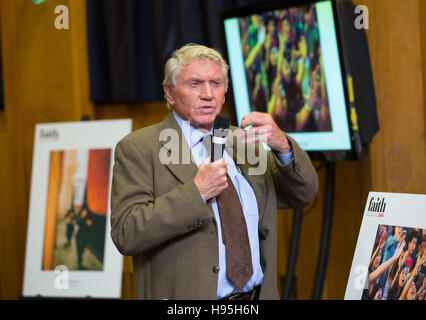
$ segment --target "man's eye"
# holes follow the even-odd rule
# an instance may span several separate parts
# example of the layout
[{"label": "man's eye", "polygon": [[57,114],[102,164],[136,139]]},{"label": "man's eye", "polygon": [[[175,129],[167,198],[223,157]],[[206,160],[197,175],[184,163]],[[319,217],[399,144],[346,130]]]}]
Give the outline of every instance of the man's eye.
[{"label": "man's eye", "polygon": [[200,82],[196,81],[191,81],[190,83],[191,87],[198,87],[200,84]]},{"label": "man's eye", "polygon": [[213,81],[212,84],[217,87],[221,86],[222,82],[220,81]]}]

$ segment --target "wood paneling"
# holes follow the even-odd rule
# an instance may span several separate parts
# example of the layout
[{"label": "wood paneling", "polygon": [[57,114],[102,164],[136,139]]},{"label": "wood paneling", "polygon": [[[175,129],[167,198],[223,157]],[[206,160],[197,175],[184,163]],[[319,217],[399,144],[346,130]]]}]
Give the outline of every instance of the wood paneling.
[{"label": "wood paneling", "polygon": [[368,33],[377,99],[377,107],[380,123],[380,130],[372,143],[371,157],[372,190],[381,191],[411,193],[425,193],[426,170],[423,169],[426,162],[426,145],[424,119],[424,101],[422,68],[423,64],[421,48],[422,32],[420,21],[420,1],[411,1],[403,5],[398,0],[389,0],[384,6],[381,1],[364,1],[369,8],[370,26]]},{"label": "wood paneling", "polygon": [[[3,151],[0,160],[0,177],[2,200],[2,209],[0,213],[2,239],[0,244],[2,256],[1,261],[1,297],[7,299],[16,298],[22,293],[22,285],[31,172],[34,133],[35,123],[79,120],[82,114],[91,113],[88,101],[87,67],[84,63],[86,55],[85,22],[85,0],[73,0],[69,7],[71,26],[70,30],[57,30],[54,26],[55,14],[53,9],[64,1],[51,0],[36,6],[32,1],[20,0],[5,0],[0,2],[1,38],[5,110],[2,116],[3,122],[0,128],[0,147]],[[84,25],[78,28],[79,23]]]},{"label": "wood paneling", "polygon": [[[422,66],[423,88],[423,93],[425,93],[426,91],[426,1],[419,1],[420,24],[420,38],[421,44]],[[424,128],[423,133],[424,139],[426,139],[426,100],[424,96],[423,103]]]}]

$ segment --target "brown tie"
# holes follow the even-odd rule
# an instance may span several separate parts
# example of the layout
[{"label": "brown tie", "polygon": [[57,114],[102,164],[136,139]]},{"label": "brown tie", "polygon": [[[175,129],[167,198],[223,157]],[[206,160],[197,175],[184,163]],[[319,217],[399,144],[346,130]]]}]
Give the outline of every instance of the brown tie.
[{"label": "brown tie", "polygon": [[[253,274],[251,252],[246,223],[239,197],[232,181],[227,174],[228,187],[219,194],[216,198],[221,223],[222,239],[225,246],[227,277],[237,288],[242,289]],[[208,143],[204,142],[210,140],[205,138],[203,142],[206,146],[208,151],[210,149]]]}]

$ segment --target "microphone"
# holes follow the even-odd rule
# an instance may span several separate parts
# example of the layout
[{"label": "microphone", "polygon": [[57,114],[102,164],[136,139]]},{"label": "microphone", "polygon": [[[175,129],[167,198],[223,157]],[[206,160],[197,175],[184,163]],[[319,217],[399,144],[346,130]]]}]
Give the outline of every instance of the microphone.
[{"label": "microphone", "polygon": [[226,139],[229,129],[229,117],[225,115],[218,114],[215,119],[213,127],[213,132],[211,152],[211,162],[217,161],[223,157],[223,153],[225,145]]}]

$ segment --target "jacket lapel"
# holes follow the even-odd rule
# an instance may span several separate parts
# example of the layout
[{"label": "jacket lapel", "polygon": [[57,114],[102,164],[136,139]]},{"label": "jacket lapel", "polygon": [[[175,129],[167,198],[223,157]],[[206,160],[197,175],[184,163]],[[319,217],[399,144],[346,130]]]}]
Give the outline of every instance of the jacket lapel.
[{"label": "jacket lapel", "polygon": [[170,140],[166,141],[160,141],[160,148],[165,148],[170,158],[179,161],[174,161],[170,163],[165,163],[165,164],[175,177],[183,183],[186,183],[192,180],[196,174],[198,169],[192,158],[189,146],[184,136],[180,127],[172,113],[171,112],[163,122],[162,130],[171,130],[172,137],[175,141]]},{"label": "jacket lapel", "polygon": [[[167,118],[163,122],[161,130],[170,129],[174,132],[176,132],[175,137],[176,142],[172,143],[168,141],[160,141],[160,148],[164,148],[168,152],[170,156],[176,156],[171,159],[179,159],[179,161],[164,164],[181,183],[187,183],[193,180],[198,170],[198,169],[192,157],[189,146],[183,134],[182,130],[174,117],[171,111]],[[209,213],[213,221],[215,220],[213,209],[210,202],[208,202]],[[177,135],[178,139],[176,139]]]}]

